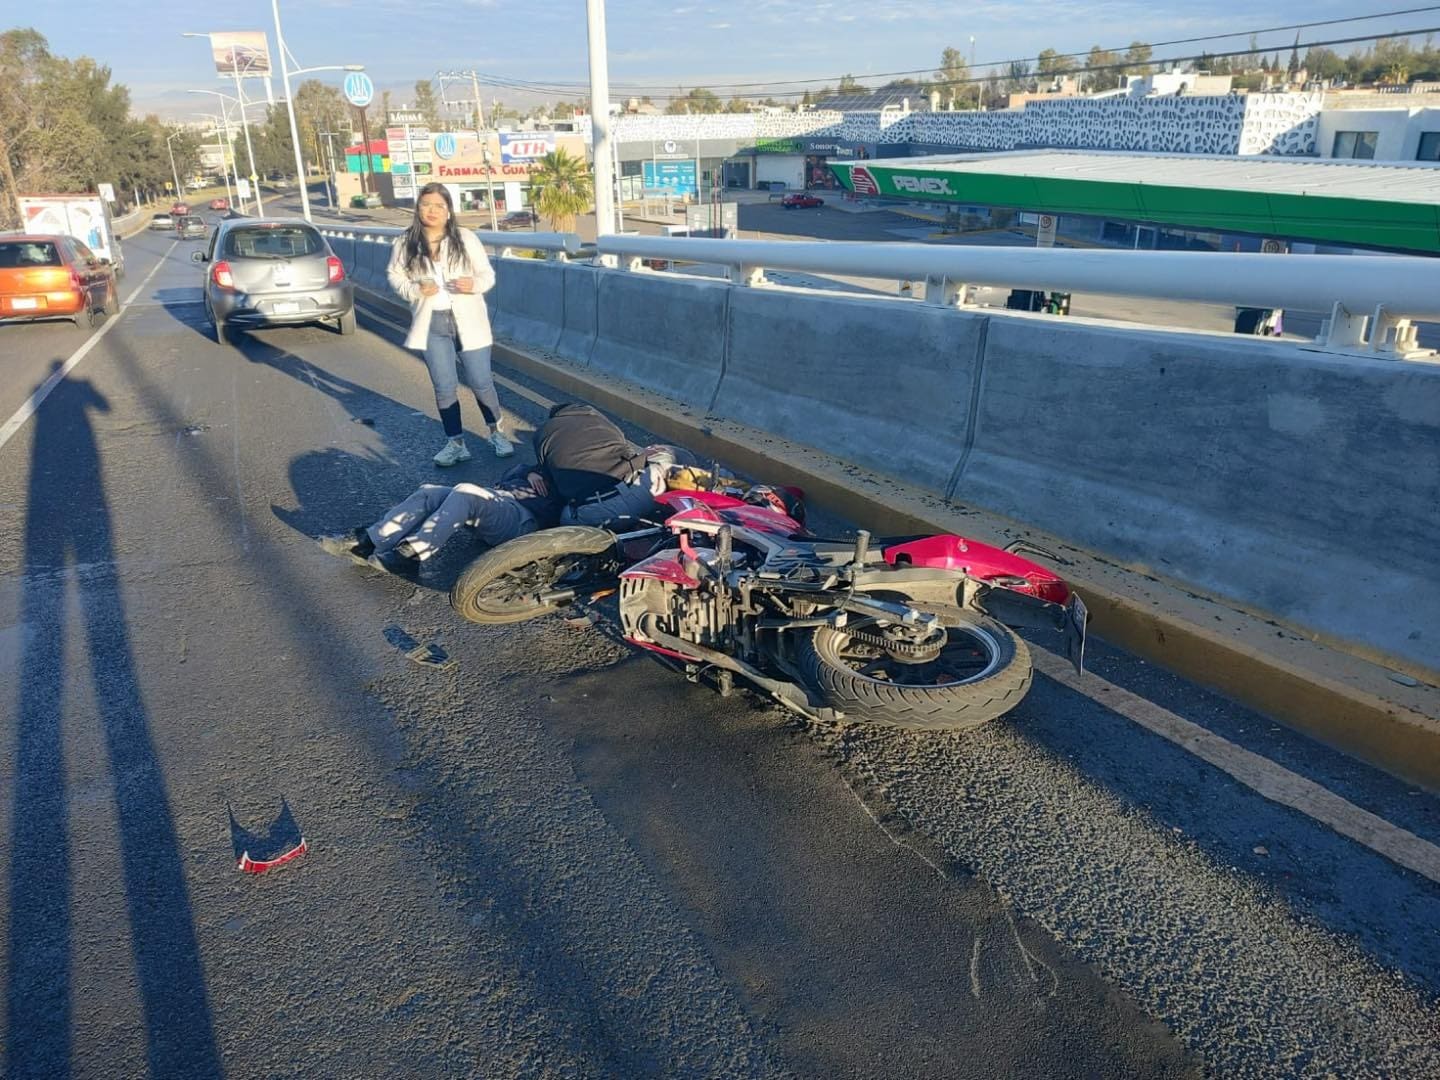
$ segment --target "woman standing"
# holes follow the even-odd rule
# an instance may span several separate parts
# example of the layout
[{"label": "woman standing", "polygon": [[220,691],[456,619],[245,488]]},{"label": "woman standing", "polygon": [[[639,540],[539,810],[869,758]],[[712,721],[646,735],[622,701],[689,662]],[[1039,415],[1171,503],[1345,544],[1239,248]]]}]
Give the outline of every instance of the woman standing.
[{"label": "woman standing", "polygon": [[471,232],[457,227],[451,197],[445,185],[431,182],[420,189],[414,219],[406,232],[395,240],[387,276],[393,290],[411,305],[412,321],[405,347],[423,351],[447,442],[432,460],[444,468],[470,459],[464,440],[458,388],[460,368],[484,417],[486,437],[498,458],[512,455],[515,447],[501,431],[501,410],[491,369],[492,334],[483,294],[495,285],[495,275],[481,243]]}]

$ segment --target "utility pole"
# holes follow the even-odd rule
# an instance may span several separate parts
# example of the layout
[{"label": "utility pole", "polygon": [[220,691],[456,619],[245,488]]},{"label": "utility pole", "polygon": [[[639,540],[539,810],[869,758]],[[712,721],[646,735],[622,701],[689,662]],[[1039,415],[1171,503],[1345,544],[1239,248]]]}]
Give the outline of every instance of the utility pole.
[{"label": "utility pole", "polygon": [[172,140],[183,133],[178,131],[166,138],[167,150],[172,168],[172,175],[175,186],[176,200],[183,198],[183,190],[181,187],[173,152]]},{"label": "utility pole", "polygon": [[596,226],[597,238],[614,232],[614,173],[610,131],[608,65],[604,12],[604,0],[586,0],[587,13],[592,123],[592,156],[595,173]]}]

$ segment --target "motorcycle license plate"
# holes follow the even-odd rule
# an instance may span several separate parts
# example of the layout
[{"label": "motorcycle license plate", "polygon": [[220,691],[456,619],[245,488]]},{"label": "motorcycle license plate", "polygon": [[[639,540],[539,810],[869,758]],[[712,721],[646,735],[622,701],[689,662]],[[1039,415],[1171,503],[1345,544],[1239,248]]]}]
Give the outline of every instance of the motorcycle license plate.
[{"label": "motorcycle license plate", "polygon": [[276,302],[273,306],[273,313],[281,315],[298,313],[300,307],[297,302]]},{"label": "motorcycle license plate", "polygon": [[1088,610],[1082,599],[1073,593],[1066,606],[1066,618],[1064,631],[1066,657],[1072,664],[1078,674],[1083,673],[1084,651]]}]

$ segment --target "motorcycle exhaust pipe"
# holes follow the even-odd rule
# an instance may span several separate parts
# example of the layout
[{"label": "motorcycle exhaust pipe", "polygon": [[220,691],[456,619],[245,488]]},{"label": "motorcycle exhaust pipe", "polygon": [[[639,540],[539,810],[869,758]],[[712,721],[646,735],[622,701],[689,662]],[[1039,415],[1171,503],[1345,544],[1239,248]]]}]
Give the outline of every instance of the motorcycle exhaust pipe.
[{"label": "motorcycle exhaust pipe", "polygon": [[857,532],[855,543],[854,554],[851,565],[857,570],[863,569],[867,558],[871,534],[866,530],[862,529]]}]

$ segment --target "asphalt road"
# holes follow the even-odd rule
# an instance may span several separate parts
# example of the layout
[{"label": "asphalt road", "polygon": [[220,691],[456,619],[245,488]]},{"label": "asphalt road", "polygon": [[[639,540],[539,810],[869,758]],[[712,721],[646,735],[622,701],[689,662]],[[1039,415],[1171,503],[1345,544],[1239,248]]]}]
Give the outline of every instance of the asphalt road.
[{"label": "asphalt road", "polygon": [[[353,339],[319,327],[257,332],[221,348],[205,333],[190,243],[152,232],[129,241],[124,313],[91,333],[60,324],[0,325],[0,425],[59,369],[74,363],[32,415],[0,432],[0,528],[21,542],[0,547],[0,685],[9,723],[0,737],[0,849],[6,1076],[971,1077],[1371,1075],[1425,1077],[1440,1074],[1440,885],[1235,780],[1136,723],[1137,709],[1169,710],[1433,843],[1440,839],[1440,803],[1097,642],[1091,661],[1106,683],[1043,678],[1017,711],[972,735],[931,737],[803,724],[747,695],[721,699],[590,630],[551,620],[515,628],[469,627],[450,614],[444,591],[478,546],[460,538],[413,584],[325,556],[312,537],[368,520],[437,472],[427,460],[441,442],[426,374],[386,320],[368,314]],[[522,437],[557,392],[507,372],[501,395]],[[304,835],[309,853],[262,877],[237,872],[238,852],[265,854]],[[492,480],[502,464],[480,454],[446,479]],[[430,641],[456,662],[434,671],[404,655]]]}]

